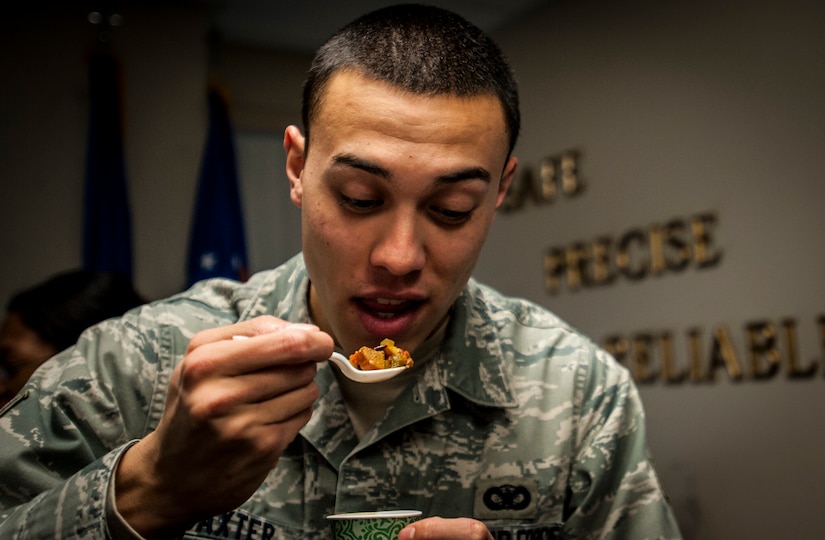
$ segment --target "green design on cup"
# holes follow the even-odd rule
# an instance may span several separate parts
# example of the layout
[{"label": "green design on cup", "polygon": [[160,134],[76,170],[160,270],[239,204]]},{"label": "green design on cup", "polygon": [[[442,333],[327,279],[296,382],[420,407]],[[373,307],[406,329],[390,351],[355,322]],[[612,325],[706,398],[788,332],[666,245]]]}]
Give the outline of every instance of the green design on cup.
[{"label": "green design on cup", "polygon": [[409,524],[421,518],[421,511],[387,511],[385,512],[364,512],[344,514],[337,514],[326,518],[332,522],[333,539],[338,540],[396,540],[401,530]]}]

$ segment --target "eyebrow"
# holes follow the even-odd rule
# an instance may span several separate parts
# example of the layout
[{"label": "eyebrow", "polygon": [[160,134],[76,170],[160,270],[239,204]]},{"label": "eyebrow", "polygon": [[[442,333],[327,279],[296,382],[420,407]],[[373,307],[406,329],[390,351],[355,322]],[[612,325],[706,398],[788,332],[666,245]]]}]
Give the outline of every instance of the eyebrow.
[{"label": "eyebrow", "polygon": [[332,162],[337,165],[342,165],[365,171],[371,174],[382,178],[388,180],[392,179],[392,174],[386,169],[376,164],[350,154],[339,154],[332,157]]},{"label": "eyebrow", "polygon": [[[393,176],[391,172],[384,168],[374,163],[350,154],[339,154],[332,157],[333,164],[346,166],[361,170],[386,180],[392,180]],[[436,179],[436,184],[449,184],[467,180],[481,180],[489,183],[491,179],[490,173],[485,169],[481,167],[470,167],[438,176]]]},{"label": "eyebrow", "polygon": [[491,178],[490,174],[486,169],[479,167],[472,167],[460,170],[444,175],[437,177],[437,183],[442,183],[446,184],[458,182],[466,180],[474,180],[479,179],[489,183]]}]

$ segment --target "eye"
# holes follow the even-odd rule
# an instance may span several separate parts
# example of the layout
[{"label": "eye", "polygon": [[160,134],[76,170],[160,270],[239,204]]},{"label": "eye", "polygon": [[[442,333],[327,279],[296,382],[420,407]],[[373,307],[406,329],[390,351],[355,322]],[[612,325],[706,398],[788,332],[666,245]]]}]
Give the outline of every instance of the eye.
[{"label": "eye", "polygon": [[430,210],[437,220],[447,225],[459,225],[468,221],[473,214],[473,210],[465,211],[460,211],[431,205]]},{"label": "eye", "polygon": [[339,204],[343,207],[357,213],[366,213],[376,209],[383,205],[383,200],[379,199],[360,199],[348,197],[340,193],[339,198]]}]

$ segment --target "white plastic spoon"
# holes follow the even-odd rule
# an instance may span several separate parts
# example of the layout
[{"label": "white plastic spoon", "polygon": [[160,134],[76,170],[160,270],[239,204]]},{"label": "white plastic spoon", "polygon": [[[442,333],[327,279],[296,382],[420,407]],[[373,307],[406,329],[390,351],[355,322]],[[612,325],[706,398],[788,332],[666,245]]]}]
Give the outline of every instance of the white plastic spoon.
[{"label": "white plastic spoon", "polygon": [[[404,367],[389,368],[372,370],[361,370],[352,365],[348,359],[343,355],[334,351],[329,360],[336,364],[347,378],[353,381],[361,383],[372,383],[384,381],[396,376],[408,368]],[[232,337],[235,340],[242,340],[249,339],[249,336],[237,335]]]},{"label": "white plastic spoon", "polygon": [[338,366],[346,377],[356,382],[363,383],[371,383],[384,381],[396,376],[407,369],[407,367],[388,368],[371,370],[362,370],[352,365],[350,361],[343,355],[334,351],[329,359]]}]

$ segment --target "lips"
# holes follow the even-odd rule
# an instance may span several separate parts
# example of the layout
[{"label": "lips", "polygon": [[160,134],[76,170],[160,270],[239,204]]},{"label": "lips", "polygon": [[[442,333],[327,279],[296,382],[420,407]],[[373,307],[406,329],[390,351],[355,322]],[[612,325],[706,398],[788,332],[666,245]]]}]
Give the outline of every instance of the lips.
[{"label": "lips", "polygon": [[378,337],[384,337],[399,336],[409,329],[413,323],[419,308],[423,305],[423,301],[419,300],[393,298],[384,296],[365,298],[360,298],[356,301],[359,308],[359,318],[364,329]]}]

